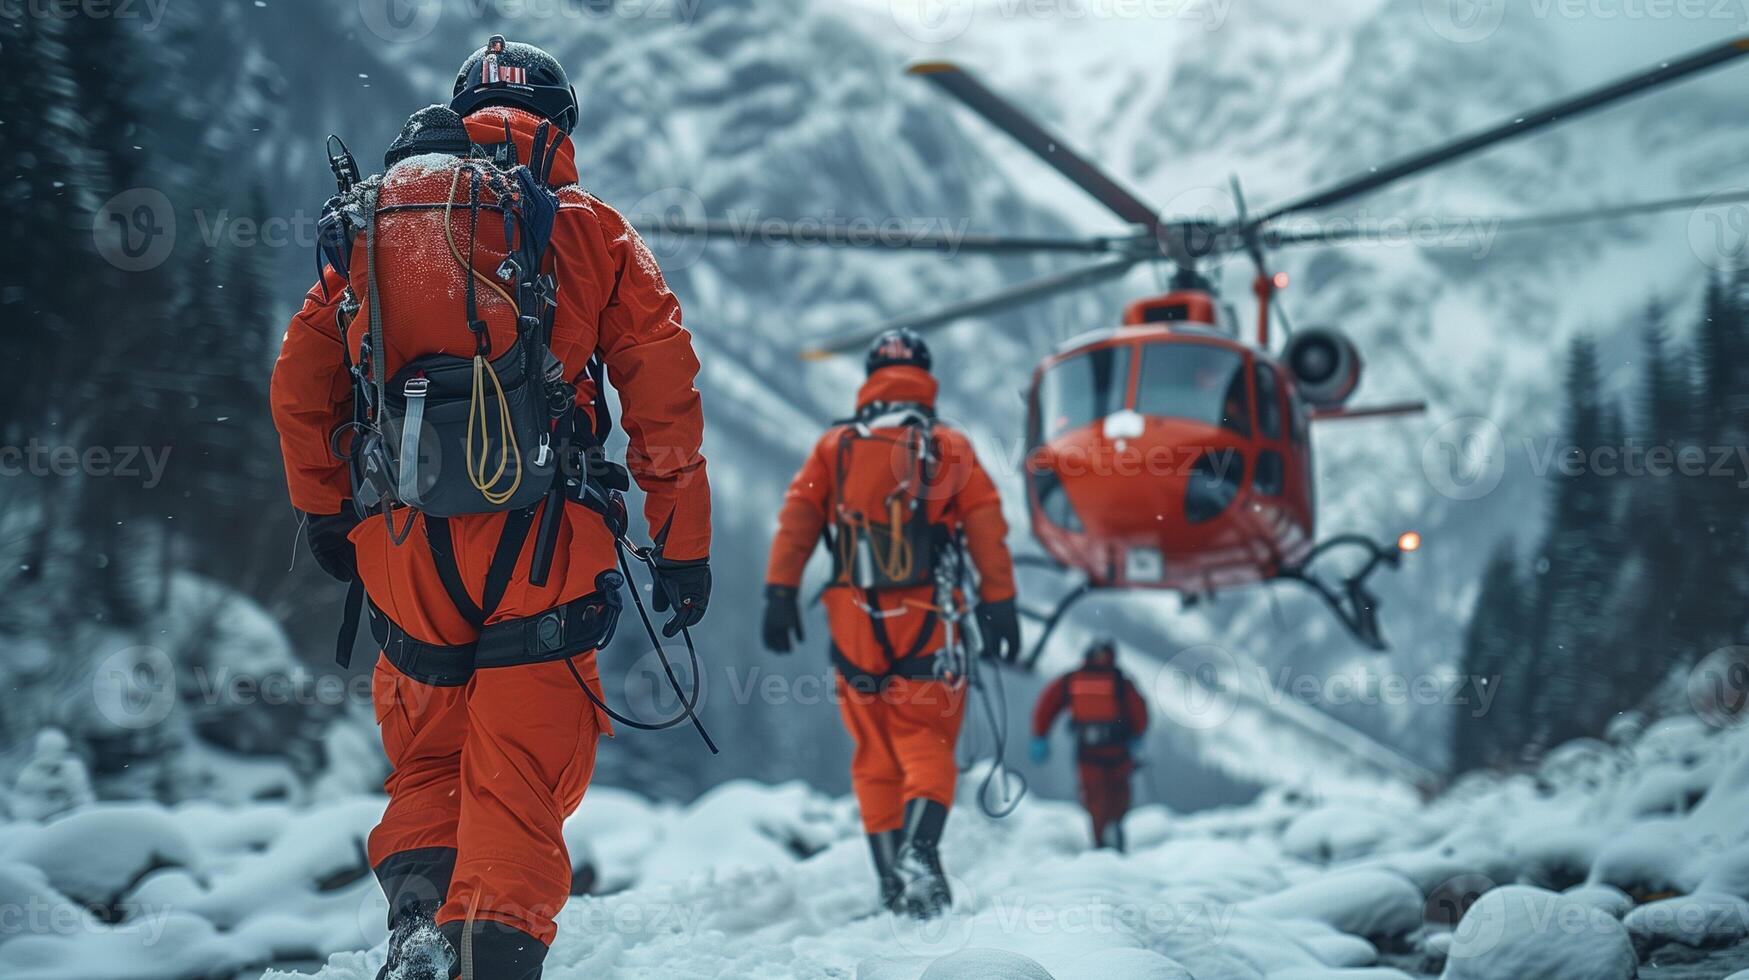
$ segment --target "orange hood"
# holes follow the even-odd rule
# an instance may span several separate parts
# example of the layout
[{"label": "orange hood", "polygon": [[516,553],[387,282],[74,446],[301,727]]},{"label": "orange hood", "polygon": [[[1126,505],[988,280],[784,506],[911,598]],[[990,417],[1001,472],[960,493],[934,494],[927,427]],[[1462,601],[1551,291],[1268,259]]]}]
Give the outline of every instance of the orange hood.
[{"label": "orange hood", "polygon": [[856,406],[858,410],[873,402],[898,403],[914,403],[933,408],[940,384],[929,372],[917,367],[895,365],[878,369],[869,376],[858,391]]},{"label": "orange hood", "polygon": [[[544,120],[529,112],[507,106],[490,106],[471,113],[463,120],[470,138],[477,144],[488,145],[503,142],[507,124],[518,151],[518,159],[526,164],[532,152],[533,138],[537,129]],[[553,125],[550,132],[561,140],[548,180],[549,185],[556,188],[576,183],[579,177],[574,157],[574,147],[569,137]]]}]

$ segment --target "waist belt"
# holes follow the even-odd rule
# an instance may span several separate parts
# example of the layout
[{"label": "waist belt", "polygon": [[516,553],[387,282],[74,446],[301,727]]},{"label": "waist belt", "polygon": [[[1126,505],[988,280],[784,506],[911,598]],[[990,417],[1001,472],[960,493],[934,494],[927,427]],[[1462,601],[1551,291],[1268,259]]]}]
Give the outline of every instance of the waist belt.
[{"label": "waist belt", "polygon": [[848,659],[834,642],[829,649],[829,656],[834,667],[852,689],[864,694],[880,693],[894,678],[919,679],[935,679],[935,657],[915,655],[901,659],[891,660],[886,670],[881,672],[872,672],[864,670]]},{"label": "waist belt", "polygon": [[1094,748],[1113,745],[1126,745],[1131,737],[1129,725],[1123,720],[1096,722],[1076,722],[1071,725],[1078,744],[1084,748]]},{"label": "waist belt", "polygon": [[606,570],[596,577],[596,591],[536,615],[497,622],[483,627],[473,643],[449,645],[424,642],[409,635],[372,603],[368,607],[372,633],[390,663],[414,680],[431,686],[450,687],[466,684],[476,669],[513,666],[565,659],[591,649],[599,649],[611,641],[621,609],[620,588],[625,581],[618,571]]}]

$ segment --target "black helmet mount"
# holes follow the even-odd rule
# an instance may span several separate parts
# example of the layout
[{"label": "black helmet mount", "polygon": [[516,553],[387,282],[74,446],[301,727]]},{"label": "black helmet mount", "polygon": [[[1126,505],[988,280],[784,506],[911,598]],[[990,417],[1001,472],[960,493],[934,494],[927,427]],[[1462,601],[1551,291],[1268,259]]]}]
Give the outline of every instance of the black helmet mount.
[{"label": "black helmet mount", "polygon": [[504,105],[525,109],[551,121],[568,136],[578,120],[578,107],[574,91],[564,70],[557,60],[539,47],[523,43],[506,41],[502,35],[493,35],[486,45],[474,52],[464,63],[457,74],[450,108],[463,117],[485,106]]},{"label": "black helmet mount", "polygon": [[871,374],[878,369],[891,366],[912,366],[928,371],[932,369],[932,355],[926,343],[916,331],[908,328],[897,328],[883,333],[872,342],[867,355],[866,370]]}]

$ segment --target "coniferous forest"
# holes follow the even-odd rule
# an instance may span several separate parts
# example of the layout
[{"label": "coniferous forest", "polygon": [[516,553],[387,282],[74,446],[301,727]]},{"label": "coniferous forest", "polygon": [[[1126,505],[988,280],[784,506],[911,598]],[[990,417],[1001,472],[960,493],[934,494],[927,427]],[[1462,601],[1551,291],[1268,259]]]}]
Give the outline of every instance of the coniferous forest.
[{"label": "coniferous forest", "polygon": [[[1572,344],[1565,367],[1563,430],[1548,457],[1546,527],[1533,549],[1503,541],[1488,564],[1463,645],[1463,674],[1499,680],[1495,703],[1486,715],[1459,714],[1454,735],[1454,768],[1514,767],[1571,738],[1602,735],[1617,713],[1668,706],[1741,708],[1741,673],[1728,648],[1743,642],[1749,608],[1749,465],[1740,448],[1749,441],[1749,275],[1713,278],[1706,289],[1700,318],[1686,341],[1677,341],[1665,311],[1655,305],[1646,310],[1635,371],[1636,390],[1625,400],[1605,397],[1596,346],[1583,336]],[[1723,649],[1725,666],[1690,677],[1708,656]]]}]

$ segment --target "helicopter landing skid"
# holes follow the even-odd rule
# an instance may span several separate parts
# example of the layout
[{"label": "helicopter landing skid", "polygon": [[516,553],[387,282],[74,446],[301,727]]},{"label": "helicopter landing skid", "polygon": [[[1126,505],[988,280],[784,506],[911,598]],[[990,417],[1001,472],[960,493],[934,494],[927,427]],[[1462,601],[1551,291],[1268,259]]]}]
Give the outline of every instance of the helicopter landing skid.
[{"label": "helicopter landing skid", "polygon": [[[1299,565],[1281,570],[1276,578],[1300,582],[1317,593],[1354,637],[1371,649],[1382,652],[1388,648],[1380,632],[1377,616],[1379,600],[1366,586],[1366,581],[1382,565],[1398,567],[1403,551],[1398,547],[1384,545],[1360,534],[1344,534],[1317,544]],[[1321,556],[1339,547],[1360,547],[1368,553],[1368,560],[1358,571],[1341,579],[1334,587],[1310,571],[1312,564]]]}]

